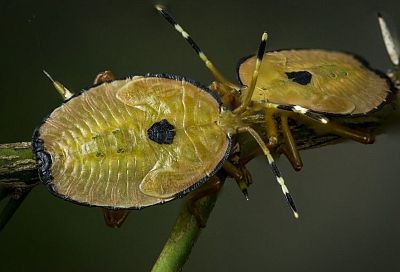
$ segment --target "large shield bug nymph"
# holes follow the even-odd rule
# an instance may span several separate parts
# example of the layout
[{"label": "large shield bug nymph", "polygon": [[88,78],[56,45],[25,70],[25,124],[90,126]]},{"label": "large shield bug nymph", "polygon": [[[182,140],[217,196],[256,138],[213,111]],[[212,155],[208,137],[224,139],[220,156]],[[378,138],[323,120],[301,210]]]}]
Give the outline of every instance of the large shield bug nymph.
[{"label": "large shield bug nymph", "polygon": [[112,209],[137,209],[173,200],[193,190],[206,181],[220,169],[231,152],[231,137],[236,133],[246,132],[255,138],[263,151],[290,206],[297,218],[296,207],[270,152],[260,136],[246,122],[248,115],[243,115],[239,108],[232,111],[223,108],[216,93],[196,82],[179,76],[159,75],[136,76],[122,80],[107,81],[73,96],[60,82],[54,80],[46,73],[66,101],[52,112],[34,132],[33,141],[33,150],[38,161],[40,178],[52,193],[64,199],[81,204]]}]

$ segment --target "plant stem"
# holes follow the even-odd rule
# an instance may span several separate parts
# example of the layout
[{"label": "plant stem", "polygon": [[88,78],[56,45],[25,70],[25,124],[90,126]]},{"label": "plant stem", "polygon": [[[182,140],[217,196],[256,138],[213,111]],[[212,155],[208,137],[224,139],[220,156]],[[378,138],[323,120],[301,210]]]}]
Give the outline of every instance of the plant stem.
[{"label": "plant stem", "polygon": [[0,144],[0,201],[10,195],[10,198],[0,214],[0,231],[4,228],[31,190],[39,181],[35,161],[31,149],[31,144],[28,142],[17,142],[19,143],[4,144]]},{"label": "plant stem", "polygon": [[[12,196],[6,205],[0,215],[0,230],[5,226],[30,191],[39,181],[36,165],[31,149],[31,144],[28,142],[20,142],[22,143],[0,144],[0,200],[8,196]],[[188,211],[186,203],[182,208],[167,242],[154,266],[152,271],[156,272],[161,271],[181,271],[190,254],[192,248],[201,232],[201,228],[198,225],[195,216]],[[314,148],[336,143],[342,140],[340,137],[333,135],[321,135],[303,125],[295,125],[291,124],[290,127],[299,150]],[[342,125],[351,122],[350,126],[354,128],[365,128],[370,130],[376,135],[382,132],[382,127],[386,117],[393,113],[393,109],[389,106],[387,111],[380,110],[378,114],[365,117],[359,121],[356,119],[343,119]],[[216,202],[217,195],[203,197],[197,204],[199,208],[200,214],[204,221],[207,220]],[[239,136],[238,139],[241,149],[241,155],[246,156],[254,151],[257,145],[251,138]],[[261,125],[258,130],[260,134],[265,136],[265,130]]]},{"label": "plant stem", "polygon": [[[175,224],[164,247],[151,271],[154,272],[177,271],[181,271],[183,266],[189,257],[192,248],[200,235],[201,230],[195,216],[188,209],[190,198],[182,207]],[[217,200],[218,194],[214,194],[206,196],[195,202],[199,213],[198,216],[202,217],[202,220],[205,224],[212,211]]]},{"label": "plant stem", "polygon": [[4,144],[0,144],[0,183],[6,184],[15,185],[19,184],[19,186],[36,184],[39,180],[37,171],[36,164],[32,151],[30,142],[16,142],[18,143]]}]

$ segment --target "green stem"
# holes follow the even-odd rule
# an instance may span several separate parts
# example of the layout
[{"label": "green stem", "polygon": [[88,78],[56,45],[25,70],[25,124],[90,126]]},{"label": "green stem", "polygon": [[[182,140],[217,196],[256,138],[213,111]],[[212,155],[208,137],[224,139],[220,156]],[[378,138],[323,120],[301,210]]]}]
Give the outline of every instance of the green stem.
[{"label": "green stem", "polygon": [[17,142],[19,143],[4,144],[0,144],[0,201],[10,195],[10,198],[0,214],[0,231],[4,228],[33,187],[38,183],[38,175],[36,165],[31,148],[31,143],[27,142]]},{"label": "green stem", "polygon": [[36,164],[32,151],[30,142],[18,142],[16,143],[4,144],[0,144],[0,183],[7,184],[18,184],[22,186],[25,184],[30,185],[38,183],[38,175],[37,171]]},{"label": "green stem", "polygon": [[[154,272],[181,271],[183,266],[189,257],[191,250],[198,238],[202,229],[199,226],[195,216],[187,208],[189,204],[187,201],[182,208],[179,214],[175,224],[165,245],[151,271]],[[206,222],[213,209],[217,199],[218,194],[210,196],[205,196],[196,202],[199,214],[204,222]]]}]

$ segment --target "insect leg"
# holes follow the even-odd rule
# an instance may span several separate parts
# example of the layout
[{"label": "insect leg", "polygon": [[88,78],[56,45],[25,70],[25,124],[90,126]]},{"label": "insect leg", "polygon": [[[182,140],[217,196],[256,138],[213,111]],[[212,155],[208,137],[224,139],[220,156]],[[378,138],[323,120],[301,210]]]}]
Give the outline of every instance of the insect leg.
[{"label": "insect leg", "polygon": [[331,122],[324,127],[327,131],[328,132],[342,137],[345,138],[351,139],[358,142],[365,144],[370,144],[374,143],[374,136],[368,133],[356,130],[342,126],[338,124],[335,124]]},{"label": "insect leg", "polygon": [[231,107],[235,108],[240,105],[240,93],[233,89],[228,87],[221,83],[217,81],[213,81],[208,87],[210,89],[216,92],[221,98],[222,104],[227,107]]},{"label": "insect leg", "polygon": [[257,132],[253,129],[249,127],[242,127],[238,129],[238,132],[248,132],[257,142],[263,151],[264,154],[267,158],[269,164],[273,173],[275,176],[277,181],[281,187],[282,191],[285,196],[288,203],[293,212],[295,218],[298,218],[299,216],[293,199],[289,192],[289,191],[281,174],[269,150],[264,142]]},{"label": "insect leg", "polygon": [[234,113],[240,113],[245,111],[249,105],[251,101],[258,77],[259,69],[260,66],[263,58],[266,46],[266,42],[268,37],[268,33],[264,32],[258,49],[256,61],[255,68],[253,72],[251,82],[249,87],[245,93],[245,97],[242,102],[242,103],[239,107],[234,110]]},{"label": "insect leg", "polygon": [[230,87],[231,88],[236,89],[240,89],[236,85],[228,81],[214,65],[208,58],[193,39],[191,37],[173,18],[166,10],[165,8],[160,5],[155,5],[155,7],[160,14],[174,27],[176,31],[180,33],[182,36],[189,44],[195,51],[206,66],[217,80],[223,84]]},{"label": "insect leg", "polygon": [[117,228],[121,227],[121,226],[126,219],[129,214],[130,211],[128,210],[115,210],[104,208],[102,209],[103,213],[104,219],[107,225],[108,226],[112,228]]},{"label": "insect leg", "polygon": [[271,103],[266,103],[266,107],[270,107],[275,108],[281,110],[298,113],[306,116],[311,119],[321,123],[326,125],[329,121],[329,119],[323,115],[318,113],[316,113],[308,109],[298,105],[287,105]]},{"label": "insect leg", "polygon": [[55,80],[50,76],[51,75],[44,70],[43,71],[43,72],[46,76],[52,83],[55,88],[63,98],[65,100],[67,100],[73,96],[73,93],[66,88],[65,86],[58,81]]},{"label": "insect leg", "polygon": [[273,109],[265,109],[265,123],[268,140],[268,146],[271,147],[276,147],[278,143],[278,130],[277,125],[275,119],[275,115],[276,111]]},{"label": "insect leg", "polygon": [[95,85],[100,84],[105,82],[109,82],[115,80],[115,76],[114,75],[111,71],[107,70],[107,71],[102,72],[97,75],[94,81],[94,83]]},{"label": "insect leg", "polygon": [[251,177],[246,168],[239,168],[235,165],[229,161],[225,161],[223,168],[228,175],[234,179],[242,192],[246,199],[247,200],[249,199],[248,195],[248,191],[247,189],[249,184],[251,184]]},{"label": "insect leg", "polygon": [[303,164],[294,139],[289,127],[288,122],[288,118],[287,114],[282,114],[280,117],[281,121],[282,133],[284,137],[285,141],[285,146],[283,149],[284,154],[286,155],[295,170],[297,171],[301,170]]}]

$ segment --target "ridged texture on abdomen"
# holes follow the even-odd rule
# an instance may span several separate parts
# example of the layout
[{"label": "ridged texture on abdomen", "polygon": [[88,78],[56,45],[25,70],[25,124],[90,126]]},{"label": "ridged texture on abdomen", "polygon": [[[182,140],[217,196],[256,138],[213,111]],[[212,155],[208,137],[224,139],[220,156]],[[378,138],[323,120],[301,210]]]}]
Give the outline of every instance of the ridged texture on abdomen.
[{"label": "ridged texture on abdomen", "polygon": [[[53,162],[51,170],[53,180],[50,185],[56,193],[66,198],[82,203],[99,206],[126,208],[139,208],[170,200],[178,193],[187,189],[213,171],[225,156],[229,142],[225,134],[215,123],[219,115],[218,103],[210,95],[187,83],[179,83],[174,80],[172,90],[164,91],[165,79],[155,78],[136,78],[104,84],[89,90],[67,102],[55,110],[40,128],[39,132],[46,151],[50,154]],[[149,139],[147,133],[148,128],[165,118],[176,127],[176,135],[171,145],[161,145]]]}]

